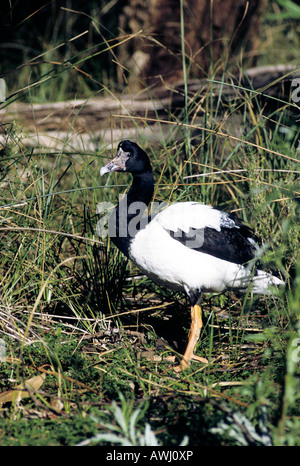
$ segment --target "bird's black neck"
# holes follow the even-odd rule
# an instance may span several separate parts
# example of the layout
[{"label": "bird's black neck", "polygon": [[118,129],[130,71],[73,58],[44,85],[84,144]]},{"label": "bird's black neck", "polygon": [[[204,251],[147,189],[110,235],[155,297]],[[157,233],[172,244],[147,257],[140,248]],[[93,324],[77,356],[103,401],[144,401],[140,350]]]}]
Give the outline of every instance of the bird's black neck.
[{"label": "bird's black neck", "polygon": [[112,214],[109,221],[109,235],[116,246],[128,257],[129,251],[130,243],[138,231],[145,227],[148,222],[148,216],[144,214],[153,196],[154,185],[152,169],[141,174],[134,174],[132,184],[127,194],[122,198]]}]

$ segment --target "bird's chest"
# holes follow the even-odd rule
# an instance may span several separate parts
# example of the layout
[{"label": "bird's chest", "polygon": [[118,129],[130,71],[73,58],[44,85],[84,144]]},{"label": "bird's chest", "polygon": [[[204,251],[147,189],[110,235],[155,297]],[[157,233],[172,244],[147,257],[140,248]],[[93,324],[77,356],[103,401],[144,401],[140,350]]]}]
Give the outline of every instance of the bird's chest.
[{"label": "bird's chest", "polygon": [[170,241],[170,235],[160,227],[154,224],[149,224],[146,228],[137,233],[130,246],[129,251],[129,257],[146,275],[156,282],[176,290],[184,291],[184,281],[185,269],[190,271],[190,265],[188,262],[187,257],[183,257],[182,246],[177,242],[173,240]]}]

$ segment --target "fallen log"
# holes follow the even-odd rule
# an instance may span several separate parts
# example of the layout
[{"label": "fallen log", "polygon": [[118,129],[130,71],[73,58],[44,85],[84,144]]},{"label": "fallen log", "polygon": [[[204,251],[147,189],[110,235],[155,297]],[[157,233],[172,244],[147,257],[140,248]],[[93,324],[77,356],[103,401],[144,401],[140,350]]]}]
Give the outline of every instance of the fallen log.
[{"label": "fallen log", "polygon": [[[122,138],[140,138],[144,137],[148,140],[159,142],[172,139],[172,135],[178,136],[178,130],[183,120],[183,110],[185,105],[184,84],[180,82],[171,87],[163,86],[131,95],[113,95],[42,104],[29,104],[16,101],[0,109],[0,130],[1,134],[0,145],[5,146],[10,125],[16,122],[21,129],[22,135],[20,139],[24,146],[48,150],[89,151],[96,151],[101,143],[108,144]],[[188,104],[190,111],[189,117],[193,127],[202,126],[204,114],[206,110],[206,98],[213,96],[215,103],[220,108],[219,117],[214,121],[217,125],[228,106],[239,106],[247,99],[260,100],[260,108],[273,113],[275,107],[283,107],[283,101],[291,102],[292,111],[296,112],[297,108],[290,100],[292,80],[300,77],[300,72],[289,65],[276,66],[250,69],[239,79],[231,79],[226,82],[203,80],[192,80],[188,82]],[[237,116],[238,112],[234,112],[234,125],[231,124],[232,119],[227,119],[225,126],[236,135],[240,134]]]}]

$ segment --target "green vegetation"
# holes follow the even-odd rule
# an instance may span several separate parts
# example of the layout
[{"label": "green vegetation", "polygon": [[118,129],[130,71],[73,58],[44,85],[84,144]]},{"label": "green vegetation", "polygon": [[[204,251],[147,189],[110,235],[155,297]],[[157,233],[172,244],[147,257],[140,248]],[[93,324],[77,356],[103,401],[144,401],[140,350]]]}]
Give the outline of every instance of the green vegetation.
[{"label": "green vegetation", "polygon": [[[181,115],[169,114],[165,119],[173,130],[172,136],[155,145],[144,136],[141,143],[152,159],[156,182],[155,201],[168,201],[198,199],[239,215],[265,240],[266,250],[261,260],[266,268],[274,268],[286,280],[286,288],[275,295],[264,297],[225,295],[208,295],[204,297],[205,327],[196,352],[208,358],[209,364],[204,366],[195,361],[185,373],[177,375],[174,370],[178,354],[183,350],[189,326],[189,308],[184,297],[160,288],[144,277],[114,247],[109,240],[97,237],[97,204],[103,201],[116,202],[118,194],[128,187],[128,174],[100,179],[99,170],[112,151],[100,139],[97,152],[69,152],[63,142],[61,151],[53,152],[41,145],[34,149],[25,145],[23,133],[17,122],[11,125],[2,124],[5,131],[0,153],[1,206],[0,211],[1,258],[0,263],[0,351],[5,348],[5,357],[0,362],[0,445],[74,445],[78,444],[123,445],[299,445],[300,413],[300,335],[299,312],[300,290],[299,233],[299,131],[296,120],[290,117],[295,104],[284,102],[267,118],[263,116],[256,94],[245,93],[241,87],[239,105],[232,103],[220,120],[221,110],[212,107],[213,83],[215,76],[211,76],[204,100],[207,112],[201,133],[193,118],[195,107],[188,99]],[[85,97],[107,89],[108,79],[91,76],[78,82],[85,74],[77,66],[113,50],[119,39],[108,42],[102,38],[98,49],[75,53],[64,63],[53,65],[50,59],[46,70],[36,64],[37,74],[28,75],[29,88],[22,85],[0,108],[8,108],[18,98],[32,102],[49,101],[60,88],[59,100],[71,96],[61,83],[72,84],[72,96]],[[279,28],[290,23],[267,17],[265,33],[272,35],[270,22]],[[237,124],[241,127],[240,136],[230,137],[232,128]],[[292,41],[292,32],[288,38],[295,44],[294,58],[299,51],[296,36]],[[112,85],[110,90],[118,100],[117,87]],[[187,123],[182,132],[182,120]]]}]

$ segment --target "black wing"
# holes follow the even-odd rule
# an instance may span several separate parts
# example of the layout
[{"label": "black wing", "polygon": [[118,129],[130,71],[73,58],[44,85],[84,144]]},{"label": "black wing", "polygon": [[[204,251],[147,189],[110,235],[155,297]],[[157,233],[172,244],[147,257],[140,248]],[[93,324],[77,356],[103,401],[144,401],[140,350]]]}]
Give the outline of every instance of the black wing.
[{"label": "black wing", "polygon": [[253,234],[250,228],[241,223],[238,219],[234,219],[236,227],[221,227],[220,231],[215,230],[217,229],[207,227],[202,229],[191,229],[186,233],[181,230],[173,231],[167,230],[170,236],[184,245],[197,251],[211,255],[223,260],[239,264],[244,264],[253,259],[258,248],[257,239]]}]

